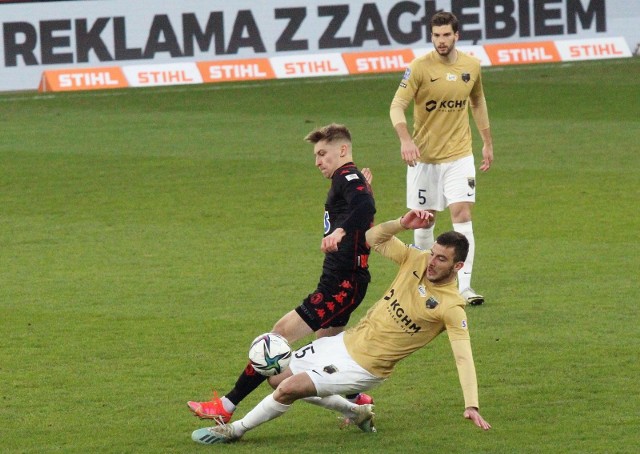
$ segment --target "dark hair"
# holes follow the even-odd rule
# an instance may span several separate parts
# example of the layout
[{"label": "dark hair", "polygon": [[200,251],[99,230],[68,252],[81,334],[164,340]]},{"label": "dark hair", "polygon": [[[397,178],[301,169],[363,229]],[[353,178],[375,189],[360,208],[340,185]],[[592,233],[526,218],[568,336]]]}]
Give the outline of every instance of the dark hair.
[{"label": "dark hair", "polygon": [[346,126],[339,124],[333,123],[316,129],[307,134],[305,141],[315,144],[321,141],[325,141],[329,143],[338,140],[343,140],[351,143],[351,134],[349,130]]},{"label": "dark hair", "polygon": [[443,233],[437,237],[436,242],[440,245],[446,247],[454,247],[454,261],[456,262],[465,261],[467,257],[469,248],[469,243],[466,237],[461,233],[453,231],[449,231]]},{"label": "dark hair", "polygon": [[457,33],[459,29],[459,25],[457,17],[453,13],[441,11],[442,12],[435,13],[430,22],[431,30],[432,30],[434,26],[440,26],[451,25],[454,33]]}]

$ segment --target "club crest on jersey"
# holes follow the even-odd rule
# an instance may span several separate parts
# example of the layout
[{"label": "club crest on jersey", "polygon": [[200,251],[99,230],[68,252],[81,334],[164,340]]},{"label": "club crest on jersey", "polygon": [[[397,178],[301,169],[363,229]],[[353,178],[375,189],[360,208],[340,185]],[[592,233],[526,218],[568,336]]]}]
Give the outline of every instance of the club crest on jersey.
[{"label": "club crest on jersey", "polygon": [[457,80],[457,76],[455,74],[447,73],[446,75],[446,79],[447,81],[451,81],[453,82]]},{"label": "club crest on jersey", "polygon": [[462,81],[466,83],[469,82],[471,78],[469,73],[462,73],[461,75]]},{"label": "club crest on jersey", "polygon": [[438,302],[434,297],[429,297],[431,298],[427,299],[425,303],[427,308],[429,309],[433,309],[437,307],[439,303]]}]

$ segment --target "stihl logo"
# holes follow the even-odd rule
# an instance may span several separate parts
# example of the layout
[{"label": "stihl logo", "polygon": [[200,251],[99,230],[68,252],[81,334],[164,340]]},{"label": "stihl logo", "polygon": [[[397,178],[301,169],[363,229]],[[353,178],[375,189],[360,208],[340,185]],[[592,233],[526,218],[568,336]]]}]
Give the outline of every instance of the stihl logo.
[{"label": "stihl logo", "polygon": [[191,83],[195,81],[194,78],[190,77],[185,70],[168,70],[166,71],[142,71],[138,73],[138,82],[145,85],[147,84],[151,85],[170,84]]},{"label": "stihl logo", "polygon": [[58,79],[60,88],[75,88],[115,86],[119,86],[120,82],[116,79],[113,79],[109,72],[93,72],[89,73],[59,74]]},{"label": "stihl logo", "polygon": [[413,59],[413,52],[408,49],[403,50],[359,53],[344,53],[343,57],[350,74],[365,73],[369,73],[392,72],[404,70]]},{"label": "stihl logo", "polygon": [[485,49],[490,58],[492,64],[496,65],[555,62],[561,60],[560,56],[552,40],[544,42],[530,43],[508,44],[485,45]]},{"label": "stihl logo", "polygon": [[263,59],[231,60],[212,62],[199,62],[198,67],[203,77],[203,82],[239,81],[244,80],[271,79],[276,77],[269,61],[267,58]]},{"label": "stihl logo", "polygon": [[285,69],[285,73],[289,75],[297,75],[301,76],[306,75],[335,73],[341,70],[333,64],[332,60],[309,61],[302,61],[285,63],[284,67]]},{"label": "stihl logo", "polygon": [[42,78],[39,88],[39,92],[50,91],[62,91],[85,90],[101,89],[125,87],[128,85],[125,77],[120,67],[106,67],[104,68],[99,68],[56,70],[49,70],[44,72]]},{"label": "stihl logo", "polygon": [[617,48],[615,43],[607,43],[605,44],[598,44],[576,45],[569,47],[570,56],[573,58],[584,57],[608,56],[617,57],[625,56],[625,52]]}]

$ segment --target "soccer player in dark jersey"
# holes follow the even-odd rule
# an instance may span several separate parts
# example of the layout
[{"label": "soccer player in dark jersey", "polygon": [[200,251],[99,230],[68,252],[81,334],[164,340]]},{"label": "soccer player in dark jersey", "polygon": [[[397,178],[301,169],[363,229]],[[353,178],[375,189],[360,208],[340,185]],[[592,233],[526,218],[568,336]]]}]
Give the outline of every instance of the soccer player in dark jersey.
[{"label": "soccer player in dark jersey", "polygon": [[[321,249],[325,256],[322,273],[316,289],[304,299],[299,306],[282,317],[270,331],[280,334],[292,343],[314,332],[317,338],[334,335],[343,331],[351,314],[364,298],[370,278],[367,264],[370,250],[364,233],[372,226],[375,212],[375,205],[369,181],[370,173],[364,170],[360,172],[353,162],[351,133],[344,125],[330,124],[310,132],[304,139],[314,145],[315,164],[324,176],[332,181],[325,204],[324,225],[324,236],[321,243]],[[250,362],[238,379],[233,389],[220,399],[214,391],[213,400],[204,402],[189,401],[188,406],[195,415],[201,418],[215,420],[218,425],[229,422],[237,405],[267,378],[255,372]],[[359,404],[372,404],[371,397],[361,393],[346,397]]]},{"label": "soccer player in dark jersey", "polygon": [[[440,234],[429,252],[401,241],[396,235],[408,229],[427,228],[433,223],[433,216],[428,210],[411,210],[402,217],[379,224],[368,230],[366,236],[373,250],[398,265],[398,272],[388,289],[356,324],[338,335],[320,338],[297,350],[285,372],[269,378],[269,383],[276,391],[267,396],[242,418],[229,424],[197,429],[192,434],[192,441],[203,444],[229,443],[237,441],[249,431],[288,412],[295,401],[303,399],[307,402],[342,414],[343,424],[354,425],[364,432],[375,432],[373,404],[357,405],[346,400],[338,394],[368,390],[380,385],[391,376],[398,363],[408,356],[426,346],[443,333],[447,334],[457,369],[465,406],[462,416],[483,430],[490,430],[492,426],[479,412],[479,394],[464,298],[458,291],[457,274],[464,264],[469,248],[468,240],[461,232],[450,231]],[[431,377],[429,371],[433,364],[417,369],[416,379],[427,391]],[[421,423],[418,430],[430,430],[428,424]]]}]

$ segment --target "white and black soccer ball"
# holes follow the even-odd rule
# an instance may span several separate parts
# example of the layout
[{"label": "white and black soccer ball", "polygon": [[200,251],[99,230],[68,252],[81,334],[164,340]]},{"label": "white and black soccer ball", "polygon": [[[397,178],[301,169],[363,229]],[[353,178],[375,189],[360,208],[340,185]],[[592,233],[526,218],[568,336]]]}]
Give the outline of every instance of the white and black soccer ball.
[{"label": "white and black soccer ball", "polygon": [[285,338],[275,333],[266,333],[257,337],[251,344],[249,351],[249,359],[254,369],[260,374],[266,376],[271,376],[279,374],[287,368],[291,359],[292,353],[291,347]]}]

